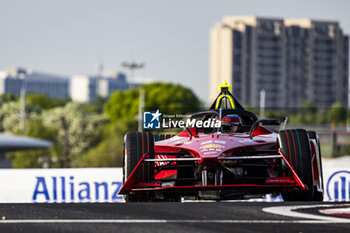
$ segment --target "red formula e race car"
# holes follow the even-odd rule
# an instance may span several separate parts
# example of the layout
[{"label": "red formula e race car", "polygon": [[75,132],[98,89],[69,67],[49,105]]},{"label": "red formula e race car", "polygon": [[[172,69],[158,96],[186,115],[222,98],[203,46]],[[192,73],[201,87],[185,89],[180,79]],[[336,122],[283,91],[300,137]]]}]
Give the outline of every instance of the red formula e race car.
[{"label": "red formula e race car", "polygon": [[[318,137],[315,132],[302,129],[285,129],[286,120],[276,119],[258,119],[254,113],[245,110],[238,101],[230,92],[230,85],[222,85],[220,94],[208,110],[192,114],[190,122],[194,120],[203,121],[215,121],[215,126],[211,124],[207,127],[203,127],[203,124],[197,124],[193,127],[187,127],[180,133],[176,135],[153,135],[148,132],[129,132],[125,135],[123,164],[124,184],[119,193],[124,195],[126,201],[132,202],[139,201],[178,201],[182,198],[222,200],[243,199],[262,197],[266,194],[271,194],[275,196],[282,194],[284,201],[323,201],[323,184],[320,146]],[[274,125],[276,129],[272,129]]]}]

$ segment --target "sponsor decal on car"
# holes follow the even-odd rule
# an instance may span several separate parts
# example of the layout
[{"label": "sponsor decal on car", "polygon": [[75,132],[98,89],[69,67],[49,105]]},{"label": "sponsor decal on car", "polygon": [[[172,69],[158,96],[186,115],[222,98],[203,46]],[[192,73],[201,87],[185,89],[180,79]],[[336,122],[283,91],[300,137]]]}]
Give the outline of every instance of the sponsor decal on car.
[{"label": "sponsor decal on car", "polygon": [[218,140],[214,140],[214,143],[225,144],[227,143],[224,141]]},{"label": "sponsor decal on car", "polygon": [[214,141],[210,140],[209,141],[205,141],[200,143],[200,145],[209,144],[207,143],[212,143]]},{"label": "sponsor decal on car", "polygon": [[207,144],[209,145],[201,146],[200,149],[217,148],[223,148],[223,146],[218,144]]},{"label": "sponsor decal on car", "polygon": [[205,155],[210,154],[216,154],[218,152],[213,151],[210,151],[202,153]]}]

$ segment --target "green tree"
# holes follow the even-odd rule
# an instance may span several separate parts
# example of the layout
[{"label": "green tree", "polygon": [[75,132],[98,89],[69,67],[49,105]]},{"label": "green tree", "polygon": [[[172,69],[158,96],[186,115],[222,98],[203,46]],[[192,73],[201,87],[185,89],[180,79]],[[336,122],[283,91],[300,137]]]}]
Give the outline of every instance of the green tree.
[{"label": "green tree", "polygon": [[[26,126],[24,134],[28,136],[47,140],[55,142],[54,141],[56,134],[55,130],[44,126],[41,121],[41,114],[42,112],[41,107],[30,102],[26,102]],[[51,157],[55,157],[59,153],[52,153],[58,150],[54,142],[54,147],[47,150],[35,150],[14,152],[7,154],[13,161],[13,166],[16,168],[21,168],[42,167],[38,160],[38,158],[44,156]],[[14,134],[18,134],[22,133],[20,130],[20,122],[19,115],[20,111],[19,102],[17,101],[4,102],[0,107],[0,127],[1,131]]]},{"label": "green tree", "polygon": [[18,98],[16,97],[11,93],[7,93],[0,95],[0,104],[7,103],[5,102],[9,102],[14,101]]},{"label": "green tree", "polygon": [[[39,161],[40,158],[47,157],[53,161],[57,160],[57,159],[60,154],[60,148],[56,140],[57,130],[51,127],[44,126],[40,120],[32,121],[26,121],[26,128],[25,135],[28,136],[53,142],[53,146],[51,148],[47,149],[34,150],[13,152],[8,155],[12,160],[14,168],[38,168],[43,166]],[[52,166],[56,167],[59,165],[54,163]]]},{"label": "green tree", "polygon": [[107,101],[107,98],[102,97],[97,95],[94,99],[92,103],[92,105],[95,109],[95,112],[98,113],[103,113],[104,109],[104,105]]},{"label": "green tree", "polygon": [[265,117],[268,118],[282,118],[286,116],[286,113],[278,111],[270,110],[271,111],[266,111],[265,113]]},{"label": "green tree", "polygon": [[319,109],[318,110],[316,115],[317,123],[318,124],[326,124],[330,122],[328,122],[327,109],[321,108]]},{"label": "green tree", "polygon": [[91,148],[87,153],[82,156],[80,166],[85,167],[118,167],[122,166],[123,139],[124,135],[127,131],[137,131],[137,125],[135,121],[129,120],[122,120],[116,123],[105,125],[104,128],[103,140],[95,147]]},{"label": "green tree", "polygon": [[317,109],[310,100],[302,100],[300,106],[300,113],[305,114],[315,114],[317,110]]},{"label": "green tree", "polygon": [[346,123],[347,115],[347,111],[345,107],[339,102],[335,102],[332,106],[328,113],[328,118],[330,119],[331,123],[336,124],[344,124]]},{"label": "green tree", "polygon": [[[4,131],[10,133],[15,133],[15,134],[20,132],[20,107],[19,102],[13,101],[9,102],[7,102],[2,104],[0,107],[0,131]],[[39,120],[41,116],[42,111],[40,107],[32,104],[33,103],[27,103],[26,106],[26,119],[29,120]]]},{"label": "green tree", "polygon": [[97,144],[101,139],[101,126],[107,122],[107,120],[104,116],[96,114],[90,114],[85,111],[84,105],[71,102],[63,107],[59,107],[48,110],[43,113],[43,119],[44,125],[53,127],[57,129],[57,141],[63,152],[60,158],[60,162],[64,162],[65,156],[68,156],[72,167],[80,166],[81,161],[80,160],[81,156],[89,149]]},{"label": "green tree", "polygon": [[102,114],[104,110],[104,105],[107,101],[107,98],[106,98],[99,96],[95,96],[94,100],[89,104],[85,104],[85,111],[91,113],[95,113]]},{"label": "green tree", "polygon": [[301,105],[299,110],[297,114],[295,115],[289,115],[289,119],[290,123],[303,124],[313,124],[317,122],[317,116],[316,118],[317,109],[310,100],[304,100],[302,102],[301,100]]},{"label": "green tree", "polygon": [[316,114],[317,108],[315,108],[312,102],[308,100],[304,100],[301,102],[301,106],[299,114],[298,113],[299,117],[301,123],[310,124],[316,123]]},{"label": "green tree", "polygon": [[[54,100],[51,104],[51,99],[44,95],[29,95],[26,104],[26,122],[25,135],[37,138],[49,140],[53,142],[52,148],[45,150],[36,150],[21,152],[14,152],[9,155],[13,160],[14,167],[19,168],[41,167],[42,166],[38,159],[45,156],[59,162],[52,166],[61,167],[66,154],[70,154],[71,166],[77,166],[81,163],[80,159],[83,154],[91,148],[98,144],[102,138],[102,126],[109,120],[101,114],[91,113],[86,110],[86,105],[70,102],[62,107],[63,102]],[[20,132],[19,110],[20,106],[18,101],[4,102],[0,107],[0,130],[10,133],[19,134]],[[62,124],[62,118],[67,124],[67,129],[65,130]],[[42,108],[47,108],[43,113]]]},{"label": "green tree", "polygon": [[131,89],[121,92],[117,92],[113,93],[105,105],[105,113],[110,117],[112,121],[117,121],[121,119],[134,119],[138,112],[139,98],[139,89],[142,88],[145,90],[145,108],[148,109],[163,109],[169,113],[183,113],[192,112],[198,110],[200,106],[200,101],[191,89],[190,89],[178,84],[164,83],[151,83],[143,86],[137,89]]},{"label": "green tree", "polygon": [[51,98],[47,95],[45,94],[28,94],[26,97],[26,101],[33,104],[34,105],[40,106],[40,108],[45,110],[50,109],[56,107],[63,106],[70,100],[68,99],[64,99],[64,100],[56,98]]},{"label": "green tree", "polygon": [[109,116],[111,120],[111,123],[103,127],[103,139],[97,146],[90,149],[81,159],[80,166],[92,166],[96,167],[105,166],[122,166],[122,161],[123,139],[125,133],[129,131],[137,131],[137,123],[134,117],[138,114],[139,106],[139,91],[142,87],[145,91],[145,109],[160,109],[164,114],[163,110],[176,113],[182,113],[182,114],[198,110],[201,105],[200,101],[190,89],[177,84],[163,83],[153,83],[151,84],[145,85],[137,89],[131,89],[120,92],[120,91],[113,93],[105,105],[105,114]]}]

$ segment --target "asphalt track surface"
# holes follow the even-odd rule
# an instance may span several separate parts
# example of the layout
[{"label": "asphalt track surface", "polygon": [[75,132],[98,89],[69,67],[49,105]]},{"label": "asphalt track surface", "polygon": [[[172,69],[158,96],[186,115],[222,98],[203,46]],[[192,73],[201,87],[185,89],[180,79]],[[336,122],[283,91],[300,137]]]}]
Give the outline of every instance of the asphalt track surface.
[{"label": "asphalt track surface", "polygon": [[[189,203],[148,203],[104,204],[0,204],[0,232],[82,232],[86,233],[91,232],[190,232],[298,232],[350,232],[350,223],[349,212],[350,204],[342,203],[279,203],[243,202],[191,202]],[[341,212],[340,216],[335,212]]]}]

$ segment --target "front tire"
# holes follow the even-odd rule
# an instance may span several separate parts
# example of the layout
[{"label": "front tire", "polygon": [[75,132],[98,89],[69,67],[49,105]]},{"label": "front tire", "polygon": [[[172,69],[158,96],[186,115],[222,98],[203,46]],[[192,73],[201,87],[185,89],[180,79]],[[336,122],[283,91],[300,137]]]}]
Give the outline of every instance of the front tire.
[{"label": "front tire", "polygon": [[307,187],[307,189],[303,190],[287,191],[282,194],[284,201],[312,201],[314,197],[314,190],[312,174],[312,166],[311,153],[308,134],[305,130],[301,129],[294,129],[290,130],[283,130],[279,132],[279,139],[280,147],[281,151],[290,164],[298,175],[302,181]]},{"label": "front tire", "polygon": [[[142,157],[145,153],[149,153],[148,158],[154,158],[154,139],[152,134],[147,132],[146,133],[136,132],[128,132],[124,138],[123,163],[123,182],[125,183]],[[140,181],[147,180],[153,180],[155,175],[154,162],[148,162],[140,165],[137,171],[136,179]],[[142,201],[144,200],[143,194],[126,194],[124,197],[127,202],[131,202]]]}]

